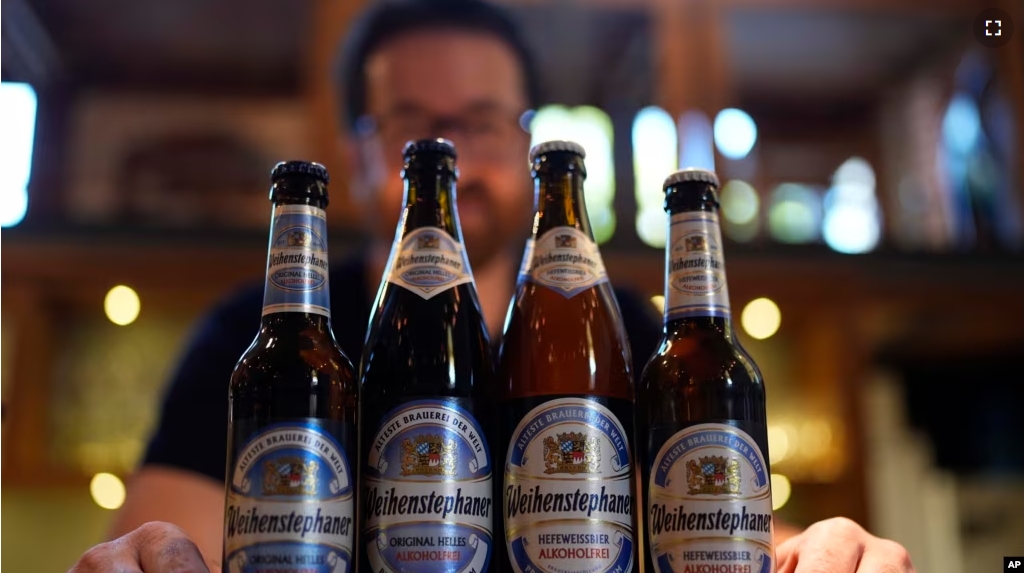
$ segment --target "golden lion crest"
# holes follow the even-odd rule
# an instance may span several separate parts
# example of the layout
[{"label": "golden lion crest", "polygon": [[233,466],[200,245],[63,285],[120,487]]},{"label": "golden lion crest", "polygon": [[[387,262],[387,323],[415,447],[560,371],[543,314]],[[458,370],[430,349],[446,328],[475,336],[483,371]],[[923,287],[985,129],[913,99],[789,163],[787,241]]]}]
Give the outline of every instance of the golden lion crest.
[{"label": "golden lion crest", "polygon": [[411,439],[407,439],[402,442],[401,476],[415,475],[430,476],[454,476],[456,472],[456,445],[453,439],[444,440],[440,435],[421,435]]},{"label": "golden lion crest", "polygon": [[545,461],[545,474],[560,473],[578,474],[583,473],[598,473],[600,464],[600,445],[597,437],[587,435],[581,432],[570,432],[546,437],[543,442],[543,453]]},{"label": "golden lion crest", "polygon": [[300,456],[283,456],[264,463],[263,482],[263,494],[268,495],[312,496],[317,494],[317,476],[319,465],[318,461],[305,459]]},{"label": "golden lion crest", "polygon": [[733,495],[740,494],[741,477],[740,464],[737,459],[720,456],[700,457],[697,461],[692,459],[687,462],[687,474],[688,494]]},{"label": "golden lion crest", "polygon": [[698,251],[707,251],[708,247],[704,236],[698,235],[699,236],[685,237],[685,247],[687,252]]},{"label": "golden lion crest", "polygon": [[420,249],[438,249],[440,245],[440,240],[438,236],[434,235],[428,235],[424,236],[418,237],[417,242],[417,247]]},{"label": "golden lion crest", "polygon": [[286,241],[288,247],[307,247],[313,244],[312,236],[308,231],[302,230],[293,230],[288,233]]},{"label": "golden lion crest", "polygon": [[574,236],[566,234],[567,235],[557,235],[555,238],[555,248],[564,248],[575,249],[577,244],[576,238]]}]

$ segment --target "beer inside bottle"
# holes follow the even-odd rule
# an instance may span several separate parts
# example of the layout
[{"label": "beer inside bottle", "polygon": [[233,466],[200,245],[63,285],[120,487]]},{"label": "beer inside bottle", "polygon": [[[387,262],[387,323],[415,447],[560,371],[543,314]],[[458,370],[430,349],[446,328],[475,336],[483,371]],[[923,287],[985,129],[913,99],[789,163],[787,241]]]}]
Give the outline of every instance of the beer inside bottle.
[{"label": "beer inside bottle", "polygon": [[325,208],[327,204],[327,171],[318,164],[294,161],[279,163],[272,172],[271,200],[273,207],[262,319],[256,338],[235,367],[230,385],[223,571],[255,573],[289,570],[348,572],[354,570],[355,522],[355,462],[357,422],[357,382],[353,366],[336,343],[330,322]]},{"label": "beer inside bottle", "polygon": [[768,459],[764,385],[757,366],[737,342],[732,326],[719,221],[718,178],[707,170],[687,169],[669,176],[664,185],[669,223],[666,253],[665,317],[663,340],[641,376],[638,416],[644,426],[641,443],[647,544],[646,571],[749,571],[753,573],[774,573],[775,565],[772,532],[772,507]]},{"label": "beer inside bottle", "polygon": [[454,147],[444,140],[425,140],[408,143],[404,151],[405,202],[387,268],[376,300],[361,366],[363,486],[364,549],[360,571],[376,573],[480,573],[487,572],[493,549],[492,464],[489,449],[494,403],[489,393],[493,378],[490,346],[462,239],[456,206],[456,156]]},{"label": "beer inside bottle", "polygon": [[499,383],[504,395],[500,414],[504,454],[504,526],[509,560],[514,571],[536,573],[627,573],[634,568],[636,549],[632,450],[634,390],[630,367],[631,359],[621,314],[593,236],[584,201],[584,151],[577,143],[556,141],[535,146],[530,157],[535,180],[536,208],[533,234],[527,245],[500,352]]}]

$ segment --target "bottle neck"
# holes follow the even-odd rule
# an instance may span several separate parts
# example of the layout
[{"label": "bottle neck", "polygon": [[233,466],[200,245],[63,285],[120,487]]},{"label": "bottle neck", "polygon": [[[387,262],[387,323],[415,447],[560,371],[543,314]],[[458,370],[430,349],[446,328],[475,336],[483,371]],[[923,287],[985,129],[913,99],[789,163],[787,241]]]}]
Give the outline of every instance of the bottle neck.
[{"label": "bottle neck", "polygon": [[557,227],[575,227],[593,241],[593,234],[586,207],[583,186],[584,176],[579,170],[550,168],[545,173],[535,178],[535,221],[533,233],[534,238],[541,236],[546,232]]},{"label": "bottle neck", "polygon": [[423,166],[415,171],[407,167],[405,174],[405,204],[397,229],[395,239],[375,306],[379,305],[385,293],[387,284],[395,284],[428,300],[460,285],[473,282],[469,261],[463,244],[456,205],[456,178],[454,170]]},{"label": "bottle neck", "polygon": [[404,186],[405,205],[400,232],[403,236],[418,228],[433,227],[442,229],[456,240],[462,242],[461,233],[456,206],[456,175],[448,170],[427,168],[415,171],[407,170]]},{"label": "bottle neck", "polygon": [[327,227],[323,199],[279,197],[273,205],[265,282],[262,322],[262,328],[274,326],[281,328],[292,325],[300,329],[313,329],[330,332],[329,271],[327,245]]},{"label": "bottle neck", "polygon": [[671,212],[667,231],[665,299],[664,325],[667,336],[683,336],[699,331],[720,334],[732,341],[733,331],[720,226],[717,209],[699,209]]}]

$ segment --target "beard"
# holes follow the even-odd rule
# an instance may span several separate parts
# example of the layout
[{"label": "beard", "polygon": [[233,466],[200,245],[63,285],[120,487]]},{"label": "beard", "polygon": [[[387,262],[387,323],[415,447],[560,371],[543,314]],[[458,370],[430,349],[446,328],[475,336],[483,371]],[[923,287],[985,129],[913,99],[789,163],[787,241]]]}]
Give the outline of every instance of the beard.
[{"label": "beard", "polygon": [[519,221],[518,217],[507,214],[503,217],[491,197],[482,184],[471,182],[458,187],[457,206],[464,243],[471,267],[475,269],[486,266],[493,261],[502,253],[511,249],[523,247],[517,241],[527,236],[519,230],[528,230],[528,220]]}]

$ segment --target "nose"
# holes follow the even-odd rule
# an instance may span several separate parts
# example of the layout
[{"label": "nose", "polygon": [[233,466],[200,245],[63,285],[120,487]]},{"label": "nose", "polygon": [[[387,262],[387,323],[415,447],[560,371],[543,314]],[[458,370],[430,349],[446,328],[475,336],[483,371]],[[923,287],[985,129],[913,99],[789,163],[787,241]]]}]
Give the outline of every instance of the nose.
[{"label": "nose", "polygon": [[473,139],[466,134],[463,130],[453,127],[446,127],[440,131],[440,137],[447,139],[452,142],[456,149],[457,155],[457,163],[461,165],[466,158],[472,158],[475,154],[475,147]]}]

